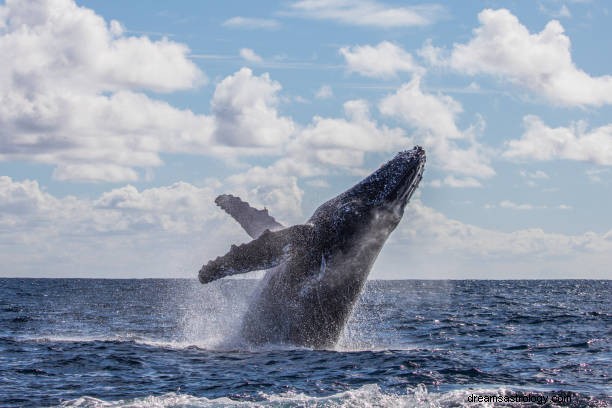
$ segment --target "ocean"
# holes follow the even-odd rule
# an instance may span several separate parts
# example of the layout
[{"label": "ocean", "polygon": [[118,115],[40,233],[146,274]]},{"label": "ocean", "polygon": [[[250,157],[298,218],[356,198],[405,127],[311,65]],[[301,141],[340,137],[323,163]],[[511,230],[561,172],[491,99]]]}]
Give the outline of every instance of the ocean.
[{"label": "ocean", "polygon": [[551,281],[369,281],[337,346],[329,350],[314,350],[283,345],[247,346],[236,333],[256,280],[222,280],[205,286],[191,280],[0,279],[0,407],[230,407],[293,407],[388,407],[541,406],[601,407],[611,405],[611,323],[612,285],[611,281],[573,280]]}]

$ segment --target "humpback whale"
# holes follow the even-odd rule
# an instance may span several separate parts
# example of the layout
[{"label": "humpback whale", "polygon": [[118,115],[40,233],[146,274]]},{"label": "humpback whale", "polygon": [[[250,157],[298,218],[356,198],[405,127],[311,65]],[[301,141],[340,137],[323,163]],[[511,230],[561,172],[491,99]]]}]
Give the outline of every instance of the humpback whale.
[{"label": "humpback whale", "polygon": [[224,277],[256,270],[268,270],[260,284],[243,319],[241,330],[242,338],[252,344],[278,343],[317,348],[330,348],[336,343],[368,276],[374,262],[388,237],[401,220],[405,207],[421,180],[426,160],[425,151],[417,146],[410,150],[403,151],[353,187],[319,206],[307,222],[285,228],[264,210],[254,209],[237,197],[226,195],[218,196],[215,202],[241,224],[253,240],[240,246],[233,245],[227,254],[210,261],[201,268],[198,275],[201,283],[205,284]]}]

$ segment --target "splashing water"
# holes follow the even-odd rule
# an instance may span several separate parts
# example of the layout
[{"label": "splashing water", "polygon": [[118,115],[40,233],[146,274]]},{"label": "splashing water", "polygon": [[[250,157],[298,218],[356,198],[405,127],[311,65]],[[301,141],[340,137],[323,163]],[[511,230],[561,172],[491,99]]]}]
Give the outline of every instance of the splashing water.
[{"label": "splashing water", "polygon": [[184,314],[180,320],[181,341],[190,344],[209,350],[226,350],[244,347],[244,340],[240,338],[240,330],[242,319],[254,293],[257,289],[258,280],[246,279],[221,280],[210,284],[192,288],[180,298],[180,303]]}]

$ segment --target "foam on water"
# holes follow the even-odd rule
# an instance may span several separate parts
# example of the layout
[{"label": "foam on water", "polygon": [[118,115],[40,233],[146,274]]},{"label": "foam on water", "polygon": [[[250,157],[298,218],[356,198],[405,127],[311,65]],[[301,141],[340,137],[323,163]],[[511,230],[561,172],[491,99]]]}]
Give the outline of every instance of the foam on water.
[{"label": "foam on water", "polygon": [[258,401],[239,401],[224,397],[211,399],[178,393],[168,393],[157,396],[150,396],[128,400],[108,401],[86,396],[63,402],[59,407],[98,408],[152,408],[199,407],[307,407],[345,408],[395,407],[418,408],[423,407],[436,408],[459,407],[536,406],[545,404],[525,405],[521,403],[495,403],[471,402],[469,398],[473,395],[494,395],[501,396],[524,395],[542,399],[547,398],[546,407],[578,406],[591,407],[602,407],[607,406],[605,401],[570,393],[562,394],[571,399],[568,403],[559,404],[552,401],[553,393],[528,393],[514,392],[504,387],[496,388],[464,389],[431,394],[423,384],[407,388],[404,394],[385,393],[377,384],[369,384],[358,388],[322,397],[312,396],[301,393],[290,392],[272,395],[261,393]]}]

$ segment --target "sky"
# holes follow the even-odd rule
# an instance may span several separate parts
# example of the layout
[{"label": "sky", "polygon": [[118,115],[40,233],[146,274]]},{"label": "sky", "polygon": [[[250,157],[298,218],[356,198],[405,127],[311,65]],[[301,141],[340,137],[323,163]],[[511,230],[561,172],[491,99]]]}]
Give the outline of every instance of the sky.
[{"label": "sky", "polygon": [[0,7],[0,277],[195,278],[201,265],[249,238],[231,218],[214,205],[214,197],[225,192],[237,195],[257,207],[264,207],[285,226],[304,222],[321,203],[344,191],[399,152],[418,144],[426,149],[428,159],[423,181],[373,268],[370,279],[483,279],[612,278],[612,29],[609,2],[592,0],[421,2],[380,0],[186,1],[127,2],[112,0],[5,0]]}]

